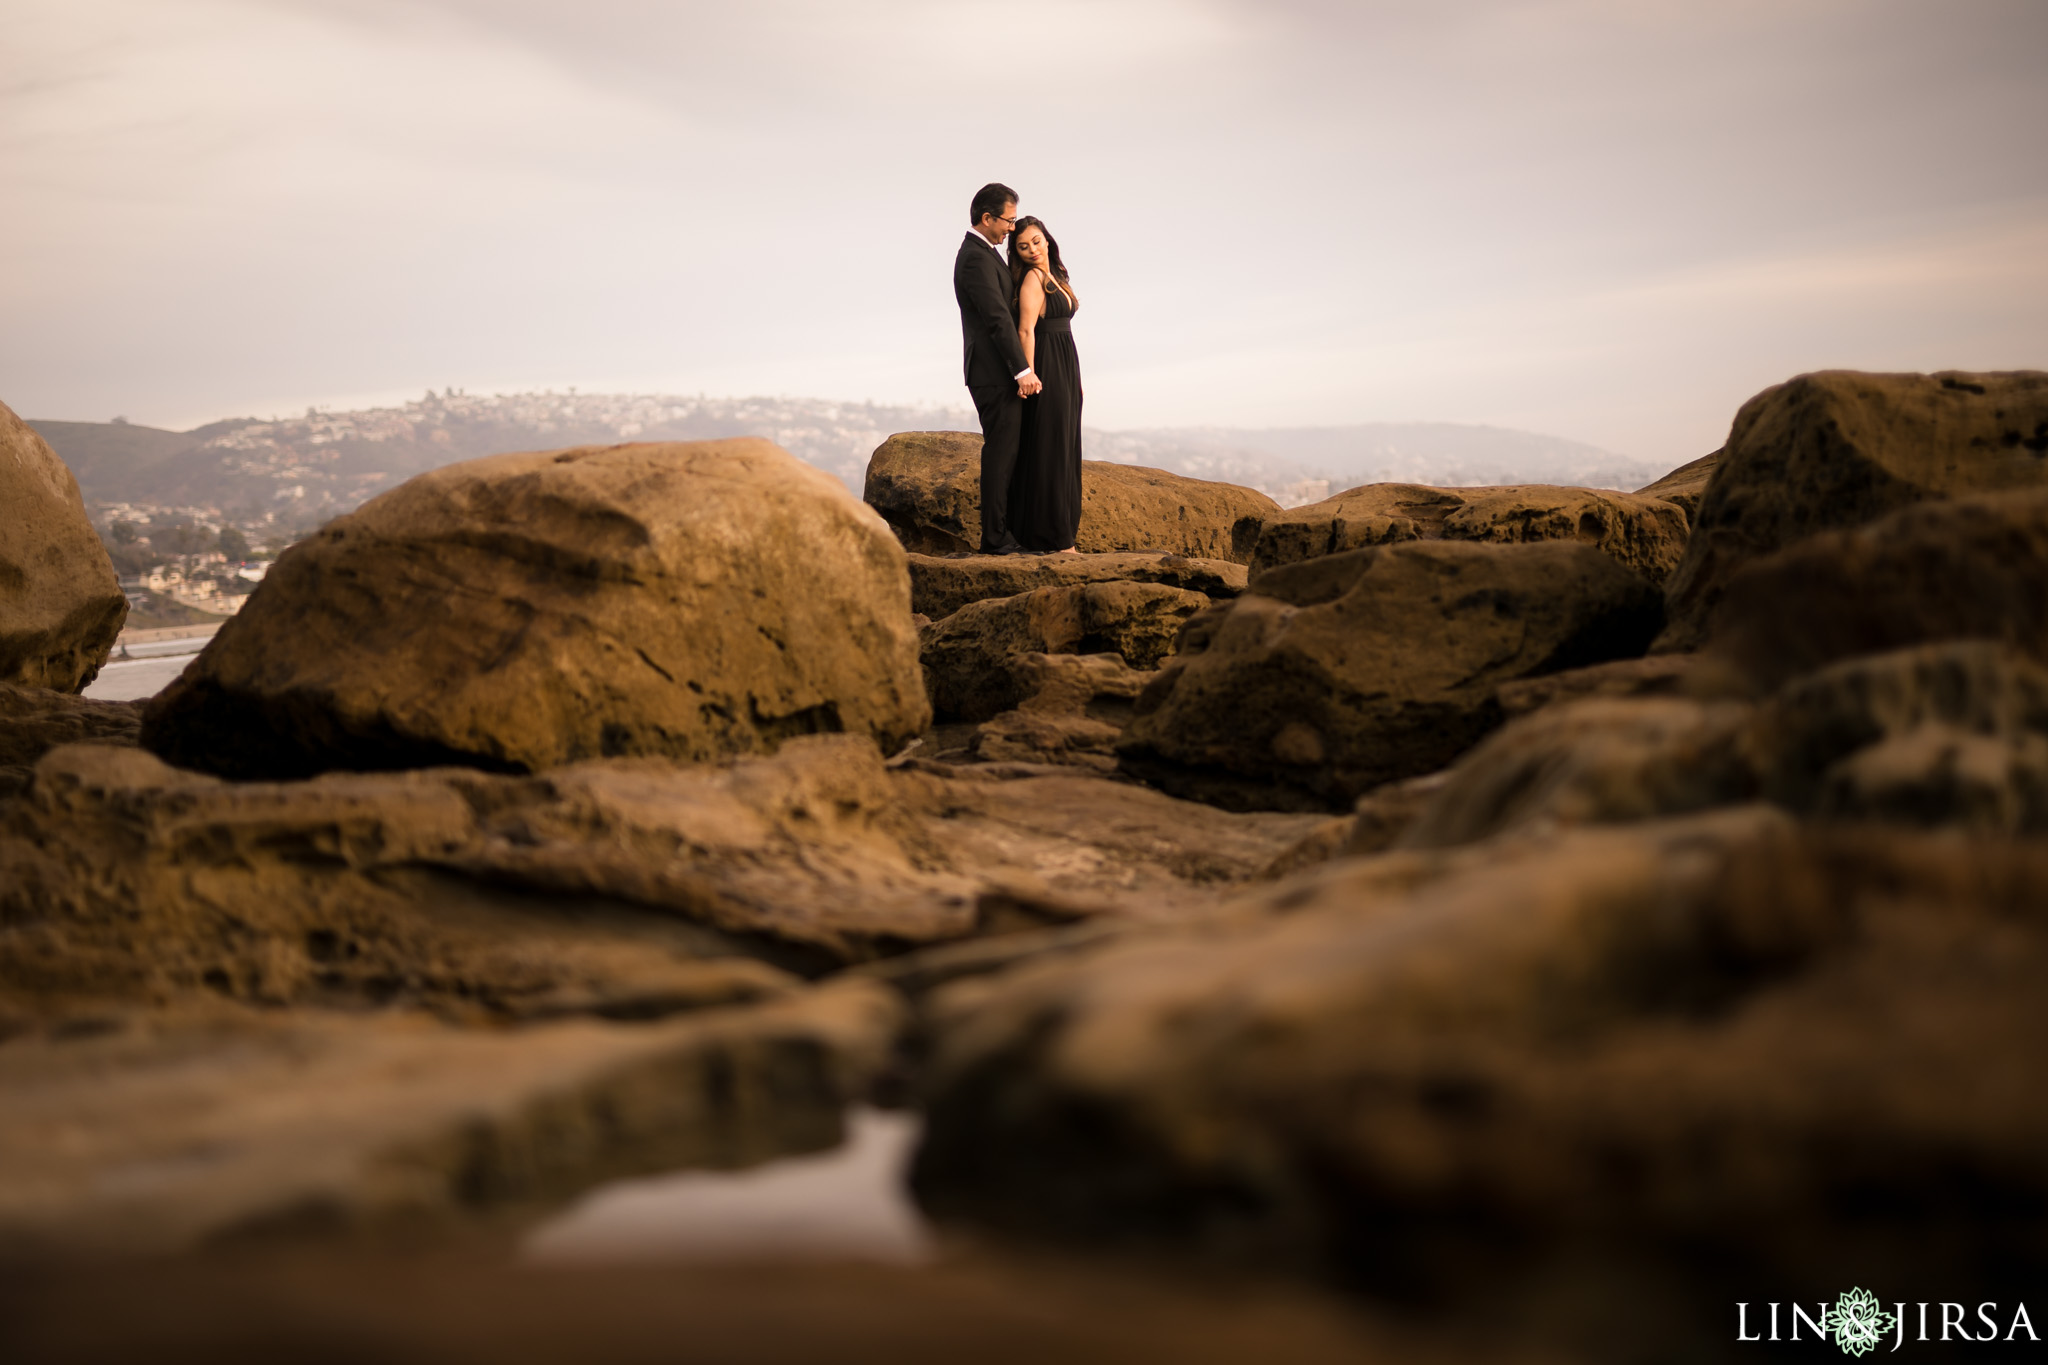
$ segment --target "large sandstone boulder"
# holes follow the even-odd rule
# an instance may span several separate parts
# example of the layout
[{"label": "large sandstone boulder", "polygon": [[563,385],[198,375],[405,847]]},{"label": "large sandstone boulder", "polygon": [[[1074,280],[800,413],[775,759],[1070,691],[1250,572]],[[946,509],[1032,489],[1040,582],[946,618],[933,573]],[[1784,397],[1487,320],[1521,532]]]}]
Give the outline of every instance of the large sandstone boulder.
[{"label": "large sandstone boulder", "polygon": [[[1260,492],[1230,484],[1197,480],[1146,467],[1083,461],[1083,506],[1076,547],[1085,553],[1151,552],[1248,563],[1261,521],[1279,511],[1278,505]],[[876,450],[867,471],[864,495],[911,552],[933,555],[975,551],[980,544],[980,436],[971,432],[925,432],[895,434]]]},{"label": "large sandstone boulder", "polygon": [[87,517],[76,479],[45,441],[10,409],[0,403],[0,682],[77,693],[93,680],[106,659],[129,611],[108,555]]},{"label": "large sandstone boulder", "polygon": [[1875,374],[1835,371],[1804,375],[1755,396],[1739,410],[1709,487],[1704,491],[1682,562],[1668,584],[1670,623],[1658,649],[1695,649],[1733,573],[1747,563],[1820,531],[1863,525],[1916,502],[1966,494],[2048,486],[2048,373],[2026,371],[2005,373]]},{"label": "large sandstone boulder", "polygon": [[435,469],[377,498],[285,553],[243,610],[148,711],[143,742],[179,765],[246,778],[457,763],[520,772],[601,756],[656,755],[692,760],[771,750],[791,736],[842,731],[870,736],[890,750],[927,726],[903,552],[882,522],[832,479],[762,440],[645,444],[496,456]]},{"label": "large sandstone boulder", "polygon": [[1928,641],[1967,639],[1999,640],[2048,662],[2048,489],[1923,502],[1851,530],[1820,533],[1732,573],[1709,625],[1712,658],[1729,662],[1761,691],[1834,661]]},{"label": "large sandstone boulder", "polygon": [[1195,559],[1180,555],[1112,554],[1001,556],[964,555],[947,557],[912,553],[909,557],[913,611],[935,621],[945,618],[969,603],[1011,596],[1041,588],[1121,581],[1161,584],[1218,598],[1235,596],[1245,588],[1249,577],[1245,565],[1225,560]]},{"label": "large sandstone boulder", "polygon": [[1677,564],[1688,534],[1685,516],[1675,505],[1654,498],[1596,489],[1536,485],[1485,488],[1443,489],[1401,484],[1376,484],[1348,490],[1316,504],[1290,509],[1268,520],[1259,537],[1251,564],[1252,572],[1352,549],[1427,538],[1517,544],[1541,540],[1575,540],[1596,546],[1655,582],[1662,582]]},{"label": "large sandstone boulder", "polygon": [[1501,723],[1496,690],[1510,680],[1641,653],[1661,623],[1659,594],[1647,580],[1591,546],[1568,540],[1513,545],[1411,542],[1310,559],[1255,577],[1252,590],[1191,623],[1179,650],[1145,694],[1119,748],[1127,768],[1164,789],[1237,808],[1341,809],[1373,785],[1438,770]]},{"label": "large sandstone boulder", "polygon": [[935,715],[942,721],[984,721],[1020,705],[1036,689],[1025,657],[1035,654],[1115,654],[1132,668],[1154,670],[1171,651],[1184,623],[1212,605],[1203,593],[1153,583],[1113,581],[1033,590],[1013,597],[974,602],[921,630],[921,660]]},{"label": "large sandstone boulder", "polygon": [[1616,1330],[1615,1302],[1708,1304],[1732,1335],[1732,1304],[1767,1284],[1996,1283],[2007,1308],[2048,1268],[2048,1237],[2034,1212],[2048,1199],[2048,1065],[2034,1040],[2048,1030],[2048,847],[1908,833],[1801,829],[1785,816],[1751,808],[1449,852],[1340,859],[1259,890],[1200,928],[1127,938],[941,991],[930,1006],[935,1045],[915,1187],[942,1218],[1074,1240],[1156,1246],[1266,1269],[1297,1266],[1390,1295],[1443,1295],[1465,1307],[1477,1292],[1554,1307],[1557,1286],[1594,1286],[1601,1329]]}]

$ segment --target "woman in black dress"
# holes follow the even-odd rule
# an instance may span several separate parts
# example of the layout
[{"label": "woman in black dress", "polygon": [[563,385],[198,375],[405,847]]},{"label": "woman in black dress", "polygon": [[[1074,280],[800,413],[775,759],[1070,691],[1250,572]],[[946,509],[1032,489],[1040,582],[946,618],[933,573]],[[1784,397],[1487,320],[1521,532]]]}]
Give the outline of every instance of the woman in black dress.
[{"label": "woman in black dress", "polygon": [[1038,394],[1025,399],[1018,458],[1009,498],[1011,529],[1022,545],[1033,551],[1074,553],[1081,508],[1081,416],[1083,395],[1077,354],[1069,323],[1078,305],[1057,245],[1039,218],[1026,217],[1017,222],[1010,244],[1009,260],[1024,356],[1043,386]]}]

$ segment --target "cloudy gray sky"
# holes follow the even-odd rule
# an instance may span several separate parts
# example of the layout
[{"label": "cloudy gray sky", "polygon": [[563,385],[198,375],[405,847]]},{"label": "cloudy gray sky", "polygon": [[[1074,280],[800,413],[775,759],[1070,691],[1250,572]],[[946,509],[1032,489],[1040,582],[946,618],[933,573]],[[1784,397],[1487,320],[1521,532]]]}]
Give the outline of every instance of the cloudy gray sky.
[{"label": "cloudy gray sky", "polygon": [[2048,4],[2040,0],[1051,0],[1012,5],[903,0],[0,0],[0,397],[26,416],[171,424],[401,397],[449,385],[481,392],[541,386],[963,402],[948,268],[974,187],[1001,178],[1054,228],[1076,277],[1090,420],[1101,427],[1446,420],[1529,427],[1672,463],[1712,449],[1743,397],[1804,368],[2048,368]]}]

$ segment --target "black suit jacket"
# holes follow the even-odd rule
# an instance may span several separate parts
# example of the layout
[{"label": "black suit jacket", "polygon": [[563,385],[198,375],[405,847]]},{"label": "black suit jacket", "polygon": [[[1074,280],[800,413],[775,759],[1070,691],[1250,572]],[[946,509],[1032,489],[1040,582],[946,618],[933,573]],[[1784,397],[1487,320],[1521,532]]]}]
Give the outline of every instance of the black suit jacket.
[{"label": "black suit jacket", "polygon": [[954,270],[954,289],[962,321],[964,378],[970,388],[1010,384],[1027,365],[1016,331],[1017,321],[1010,304],[1009,272],[999,253],[975,232],[969,232],[961,243]]}]

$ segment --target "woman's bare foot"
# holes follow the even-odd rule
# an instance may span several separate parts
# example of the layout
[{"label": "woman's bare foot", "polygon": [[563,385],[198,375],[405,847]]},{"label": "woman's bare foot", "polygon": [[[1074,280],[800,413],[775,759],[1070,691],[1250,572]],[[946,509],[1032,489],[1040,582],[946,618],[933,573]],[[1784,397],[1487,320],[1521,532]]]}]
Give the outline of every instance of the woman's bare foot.
[{"label": "woman's bare foot", "polygon": [[1079,555],[1078,547],[1070,547],[1053,553],[1062,555]]}]

